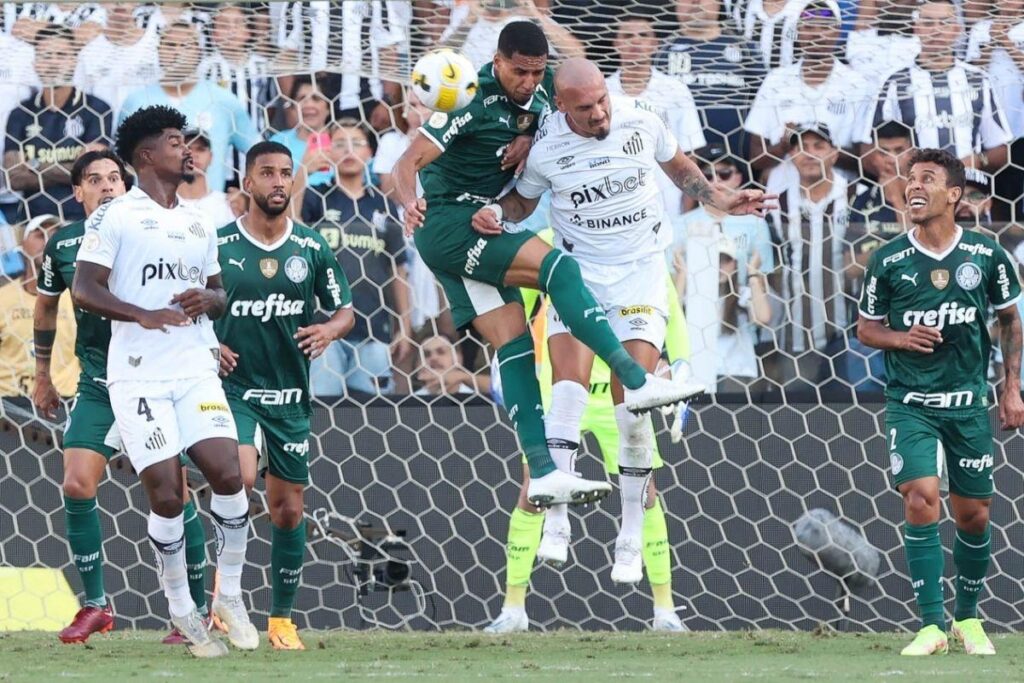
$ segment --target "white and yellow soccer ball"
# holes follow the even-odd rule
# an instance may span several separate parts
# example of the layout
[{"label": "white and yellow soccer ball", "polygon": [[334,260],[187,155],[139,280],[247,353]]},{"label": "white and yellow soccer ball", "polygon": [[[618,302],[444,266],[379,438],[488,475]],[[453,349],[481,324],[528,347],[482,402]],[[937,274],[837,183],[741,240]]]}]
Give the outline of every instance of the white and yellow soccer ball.
[{"label": "white and yellow soccer ball", "polygon": [[471,61],[459,52],[451,49],[437,49],[424,54],[416,63],[412,72],[412,88],[419,100],[431,110],[448,113],[461,109],[469,104],[475,96],[478,86],[477,74]]}]

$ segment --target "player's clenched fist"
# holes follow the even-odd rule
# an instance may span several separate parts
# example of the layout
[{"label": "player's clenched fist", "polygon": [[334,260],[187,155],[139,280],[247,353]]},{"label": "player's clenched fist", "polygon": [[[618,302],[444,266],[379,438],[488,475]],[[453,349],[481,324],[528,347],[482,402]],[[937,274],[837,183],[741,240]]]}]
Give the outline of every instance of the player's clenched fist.
[{"label": "player's clenched fist", "polygon": [[226,376],[236,369],[237,365],[238,354],[229,347],[222,343],[220,346],[220,355],[219,372],[221,376]]},{"label": "player's clenched fist", "polygon": [[423,225],[426,209],[426,200],[422,198],[418,198],[405,204],[404,209],[404,227],[406,236],[411,236],[415,230]]},{"label": "player's clenched fist", "polygon": [[501,234],[503,230],[499,213],[500,208],[493,204],[484,207],[477,211],[473,216],[471,220],[472,227],[478,232],[485,235],[494,235]]},{"label": "player's clenched fist", "polygon": [[200,315],[208,313],[216,307],[220,299],[220,296],[217,291],[204,288],[190,288],[184,292],[174,295],[170,301],[171,304],[178,304],[189,318],[195,318]]},{"label": "player's clenched fist", "polygon": [[935,348],[942,343],[942,337],[941,333],[938,329],[921,325],[914,325],[905,333],[900,346],[900,350],[922,353],[933,353]]},{"label": "player's clenched fist", "polygon": [[1021,397],[1019,384],[1014,386],[1005,388],[1000,399],[999,410],[1000,421],[1002,430],[1015,430],[1024,427],[1024,401]]},{"label": "player's clenched fist", "polygon": [[189,317],[183,312],[172,309],[166,308],[149,311],[144,311],[137,316],[136,321],[139,325],[146,329],[153,329],[167,332],[167,327],[180,327],[189,325],[191,321]]}]

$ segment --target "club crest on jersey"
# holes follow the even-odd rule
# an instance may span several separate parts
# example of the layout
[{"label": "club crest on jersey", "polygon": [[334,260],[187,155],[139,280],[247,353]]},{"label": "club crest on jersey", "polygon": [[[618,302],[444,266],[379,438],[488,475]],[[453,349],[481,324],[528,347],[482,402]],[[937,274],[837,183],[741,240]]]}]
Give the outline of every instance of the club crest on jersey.
[{"label": "club crest on jersey", "polygon": [[305,259],[297,255],[293,255],[286,260],[285,267],[285,274],[292,282],[298,284],[304,281],[308,275],[308,265]]},{"label": "club crest on jersey", "polygon": [[963,290],[968,291],[975,289],[981,282],[982,276],[980,268],[974,262],[965,262],[958,267],[955,273],[955,278],[958,284]]},{"label": "club crest on jersey", "polygon": [[528,129],[532,123],[534,119],[534,114],[520,114],[516,120],[517,128],[522,131]]},{"label": "club crest on jersey", "polygon": [[278,270],[278,261],[274,258],[264,258],[260,260],[259,268],[265,278],[270,279],[276,275]]},{"label": "club crest on jersey", "polygon": [[936,289],[941,290],[945,289],[948,285],[950,279],[948,270],[944,269],[931,270],[930,277],[931,282]]}]

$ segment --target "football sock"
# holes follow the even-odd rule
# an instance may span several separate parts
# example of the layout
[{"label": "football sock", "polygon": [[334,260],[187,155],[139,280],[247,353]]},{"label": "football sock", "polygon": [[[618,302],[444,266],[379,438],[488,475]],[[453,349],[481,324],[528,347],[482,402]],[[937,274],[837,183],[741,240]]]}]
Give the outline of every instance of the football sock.
[{"label": "football sock", "polygon": [[945,631],[945,618],[943,604],[943,583],[944,557],[939,533],[938,522],[920,526],[906,523],[904,529],[904,540],[907,563],[915,595],[921,614],[922,627],[934,625]]},{"label": "football sock", "polygon": [[[568,473],[575,473],[575,459],[579,449],[580,425],[589,397],[587,388],[573,381],[560,381],[553,384],[551,392],[551,403],[545,418],[545,432],[548,449],[557,468]],[[558,504],[551,507],[545,512],[544,531],[563,531],[568,533],[570,525],[567,504]]]},{"label": "football sock", "polygon": [[297,590],[300,583],[305,551],[306,535],[306,523],[301,519],[299,525],[293,529],[284,529],[272,524],[271,564],[272,584],[272,605],[270,617],[290,618]]},{"label": "football sock", "polygon": [[506,409],[519,437],[520,444],[526,457],[532,477],[537,478],[555,471],[556,467],[552,459],[546,443],[541,394],[536,372],[536,364],[533,340],[529,333],[525,333],[502,346],[497,353],[499,369]]},{"label": "football sock", "polygon": [[653,452],[653,434],[648,414],[634,415],[623,404],[615,405],[615,416],[619,431],[619,451],[618,458],[620,491],[622,506],[622,517],[620,535],[638,538],[642,537],[645,515],[645,500],[652,470]]},{"label": "football sock", "polygon": [[517,506],[513,511],[510,519],[506,551],[507,555],[506,574],[506,588],[505,607],[524,608],[526,591],[539,545],[544,517],[544,513],[534,513],[525,511]]},{"label": "football sock", "polygon": [[64,499],[66,532],[74,563],[83,583],[85,594],[84,604],[99,607],[106,606],[106,601],[102,565],[102,534],[97,503],[95,497],[86,499],[71,498],[65,495]]},{"label": "football sock", "polygon": [[220,575],[219,594],[226,596],[238,596],[241,592],[240,581],[245,558],[249,527],[249,515],[248,500],[244,489],[240,489],[236,494],[229,495],[213,494],[211,498],[210,512],[218,533],[217,568]]},{"label": "football sock", "polygon": [[556,249],[548,253],[542,261],[539,274],[539,283],[542,290],[548,294],[562,321],[574,336],[594,351],[601,359],[605,361],[626,388],[637,389],[645,383],[647,372],[625,350],[610,326],[602,308],[584,282],[578,265],[573,258]]},{"label": "football sock", "polygon": [[646,572],[651,588],[655,608],[674,609],[671,584],[671,557],[666,520],[660,499],[656,498],[653,506],[645,511],[643,529],[643,558]]},{"label": "football sock", "polygon": [[200,614],[205,616],[208,611],[206,596],[206,539],[203,524],[196,510],[194,502],[190,499],[184,505],[183,511],[186,552],[186,564],[190,594]]},{"label": "football sock", "polygon": [[970,534],[960,529],[956,529],[953,547],[953,559],[957,571],[956,582],[956,593],[954,617],[958,620],[977,617],[977,604],[982,591],[989,566],[991,554],[991,528],[989,524],[982,534]]},{"label": "football sock", "polygon": [[195,607],[189,591],[186,564],[185,535],[183,513],[168,519],[150,511],[148,519],[148,533],[156,555],[157,573],[167,601],[171,617],[181,617],[190,613]]}]

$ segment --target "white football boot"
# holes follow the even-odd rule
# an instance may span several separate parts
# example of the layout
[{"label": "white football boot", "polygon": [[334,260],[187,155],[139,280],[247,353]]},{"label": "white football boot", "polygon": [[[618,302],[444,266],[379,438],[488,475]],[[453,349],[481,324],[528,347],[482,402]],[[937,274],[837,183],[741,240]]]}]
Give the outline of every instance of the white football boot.
[{"label": "white football boot", "polygon": [[610,483],[588,480],[556,469],[548,474],[540,477],[531,479],[527,491],[527,498],[533,506],[545,508],[558,503],[574,504],[586,504],[598,501],[610,494],[612,488]]}]

